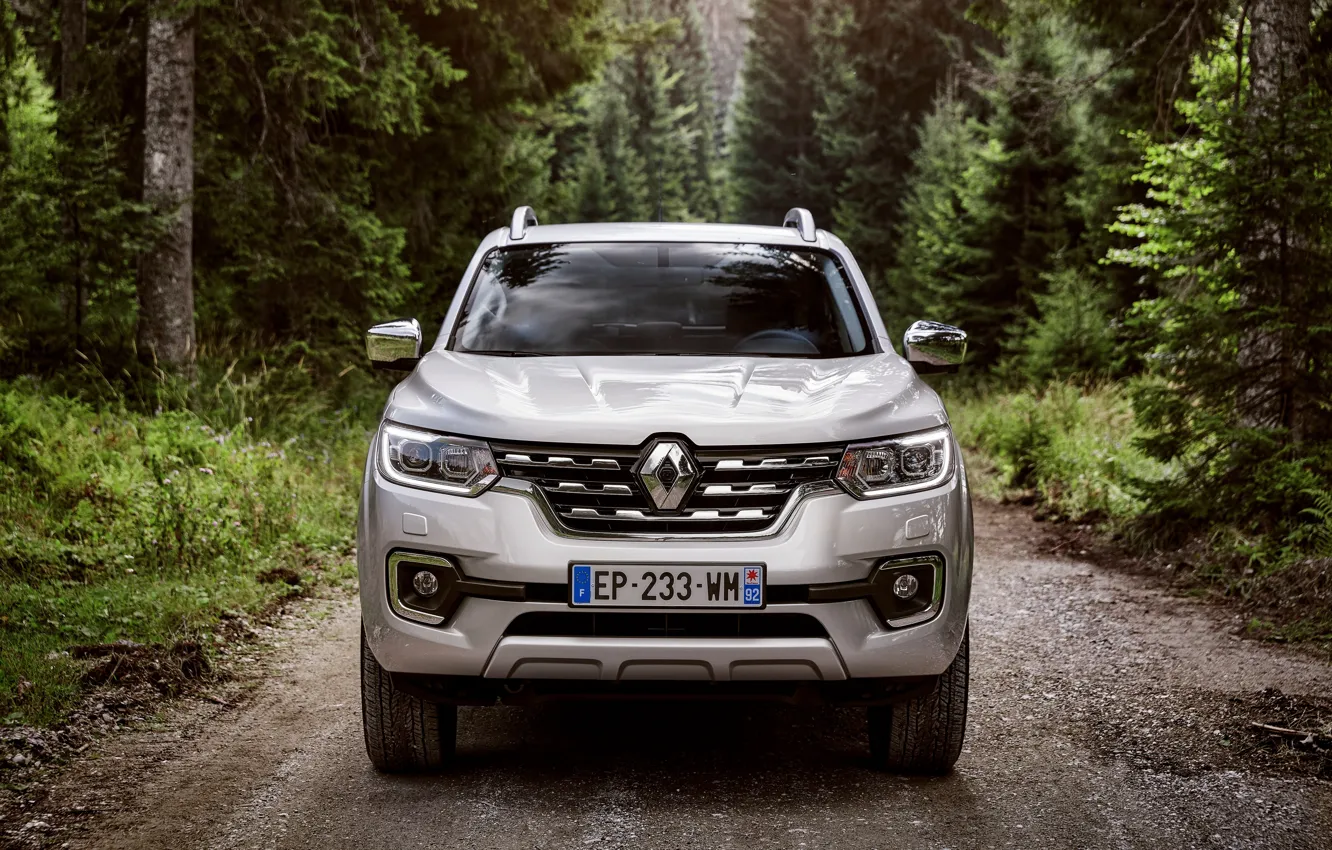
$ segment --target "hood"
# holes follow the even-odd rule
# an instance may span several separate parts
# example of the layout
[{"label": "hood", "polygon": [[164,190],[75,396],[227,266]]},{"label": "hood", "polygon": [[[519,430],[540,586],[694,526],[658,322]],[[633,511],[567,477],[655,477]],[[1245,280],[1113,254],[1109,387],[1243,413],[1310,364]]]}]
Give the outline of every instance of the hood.
[{"label": "hood", "polygon": [[403,424],[464,436],[507,441],[638,446],[657,434],[682,435],[698,446],[788,445],[851,442],[931,428],[947,422],[942,402],[896,353],[826,360],[725,357],[537,357],[515,358],[431,351],[390,396],[385,417]]}]

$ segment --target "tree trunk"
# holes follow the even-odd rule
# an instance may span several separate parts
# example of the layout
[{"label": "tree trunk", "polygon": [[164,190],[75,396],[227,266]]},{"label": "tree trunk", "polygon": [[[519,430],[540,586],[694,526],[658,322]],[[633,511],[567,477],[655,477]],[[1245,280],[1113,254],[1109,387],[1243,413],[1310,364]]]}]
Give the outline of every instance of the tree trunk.
[{"label": "tree trunk", "polygon": [[[1257,122],[1284,121],[1282,111],[1307,85],[1307,71],[1311,46],[1312,0],[1251,0],[1246,10],[1251,29],[1248,52],[1250,80],[1248,107],[1250,120]],[[1298,374],[1306,358],[1301,343],[1304,334],[1258,327],[1241,336],[1238,362],[1252,378],[1240,395],[1245,423],[1253,427],[1287,429],[1295,443],[1301,442],[1306,428],[1307,407],[1298,389]],[[1297,257],[1305,248],[1296,222],[1288,221],[1283,211],[1274,210],[1272,219],[1255,232],[1255,249],[1247,257],[1255,282],[1243,295],[1247,305],[1276,307],[1285,321],[1296,311],[1303,281]]]},{"label": "tree trunk", "polygon": [[[84,94],[86,75],[83,55],[87,45],[87,0],[60,0],[60,75],[57,90],[66,118],[64,125],[67,134],[79,98]],[[73,279],[72,303],[67,309],[71,313],[76,348],[82,348],[82,327],[89,298],[86,250],[77,203],[70,198],[72,192],[66,191],[63,198],[63,228],[66,241],[74,247],[75,254],[70,272]]]},{"label": "tree trunk", "polygon": [[1250,103],[1252,108],[1261,112],[1276,103],[1288,86],[1299,86],[1305,78],[1311,46],[1312,0],[1251,0],[1248,13],[1251,30],[1249,50],[1250,74]]},{"label": "tree trunk", "polygon": [[61,67],[59,91],[61,100],[68,100],[80,93],[83,87],[83,68],[82,55],[86,47],[87,35],[87,9],[86,0],[60,0],[60,43]]},{"label": "tree trunk", "polygon": [[192,285],[192,223],[195,35],[193,14],[170,0],[154,6],[148,22],[144,140],[145,149],[143,188],[144,200],[167,219],[161,239],[142,259],[138,287],[139,306],[138,341],[140,358],[170,370],[190,371],[195,357],[194,303]]}]

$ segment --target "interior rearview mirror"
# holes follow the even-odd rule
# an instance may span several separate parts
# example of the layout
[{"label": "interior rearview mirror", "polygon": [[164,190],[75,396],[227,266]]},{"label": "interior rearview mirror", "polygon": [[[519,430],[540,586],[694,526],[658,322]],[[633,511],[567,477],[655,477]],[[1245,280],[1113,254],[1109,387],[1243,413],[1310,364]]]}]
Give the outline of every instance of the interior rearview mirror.
[{"label": "interior rearview mirror", "polygon": [[905,356],[919,374],[956,372],[964,360],[967,348],[967,334],[957,327],[930,321],[917,321],[905,332],[903,343]]},{"label": "interior rearview mirror", "polygon": [[367,354],[374,368],[395,371],[411,371],[421,358],[422,333],[420,325],[416,318],[393,321],[376,325],[369,329],[366,336],[366,344]]}]

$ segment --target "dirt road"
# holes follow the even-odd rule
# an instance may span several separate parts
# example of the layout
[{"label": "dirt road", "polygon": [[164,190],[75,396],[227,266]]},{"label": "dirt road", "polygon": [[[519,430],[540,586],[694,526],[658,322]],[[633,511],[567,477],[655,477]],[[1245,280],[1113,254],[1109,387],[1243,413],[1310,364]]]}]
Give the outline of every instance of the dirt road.
[{"label": "dirt road", "polygon": [[1308,655],[1232,638],[1215,609],[1146,589],[1133,577],[1053,555],[1041,528],[1020,511],[986,507],[979,511],[973,650],[972,719],[965,752],[954,775],[942,780],[901,779],[867,770],[864,723],[857,711],[824,712],[768,705],[567,705],[539,709],[464,709],[460,725],[461,765],[445,777],[405,779],[375,775],[364,758],[358,714],[357,609],[350,601],[317,626],[294,635],[276,672],[241,708],[193,705],[175,711],[160,730],[124,735],[67,772],[44,805],[72,829],[49,827],[51,843],[81,848],[356,848],[1053,847],[1332,847],[1332,783],[1284,773],[1243,754],[1253,741],[1244,728],[1264,687],[1322,698],[1332,697],[1332,667]]}]

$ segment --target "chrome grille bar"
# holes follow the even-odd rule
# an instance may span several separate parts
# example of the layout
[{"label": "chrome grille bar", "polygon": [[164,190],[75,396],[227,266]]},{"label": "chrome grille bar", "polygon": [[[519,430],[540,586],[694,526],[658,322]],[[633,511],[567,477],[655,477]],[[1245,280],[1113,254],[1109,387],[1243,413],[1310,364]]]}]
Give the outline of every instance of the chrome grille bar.
[{"label": "chrome grille bar", "polygon": [[573,457],[551,456],[546,460],[534,460],[530,455],[509,453],[503,456],[500,462],[524,466],[536,466],[554,468],[565,468],[584,469],[588,468],[617,470],[621,468],[619,461],[606,458],[591,458],[589,463],[579,463]]},{"label": "chrome grille bar", "polygon": [[755,460],[737,459],[725,459],[717,461],[714,468],[719,471],[738,470],[772,470],[817,468],[835,465],[836,460],[828,456],[816,456],[793,462],[788,458],[767,458]]},{"label": "chrome grille bar", "polygon": [[562,517],[610,520],[629,520],[641,522],[679,522],[729,520],[763,520],[772,518],[776,513],[760,509],[744,509],[732,511],[725,511],[701,509],[674,516],[654,516],[640,510],[622,509],[608,510],[577,507],[559,511]]},{"label": "chrome grille bar", "polygon": [[774,512],[762,509],[743,509],[732,511],[726,511],[711,509],[694,509],[686,512],[686,518],[690,520],[704,520],[737,519],[742,520],[751,519],[755,520],[768,518],[774,515]]},{"label": "chrome grille bar", "polygon": [[701,494],[703,496],[742,496],[779,495],[790,491],[793,487],[767,483],[745,485],[709,485],[704,488]]},{"label": "chrome grille bar", "polygon": [[543,489],[556,492],[567,493],[626,495],[633,495],[633,489],[628,485],[614,484],[590,485],[578,482],[560,482],[554,487],[543,485]]}]

